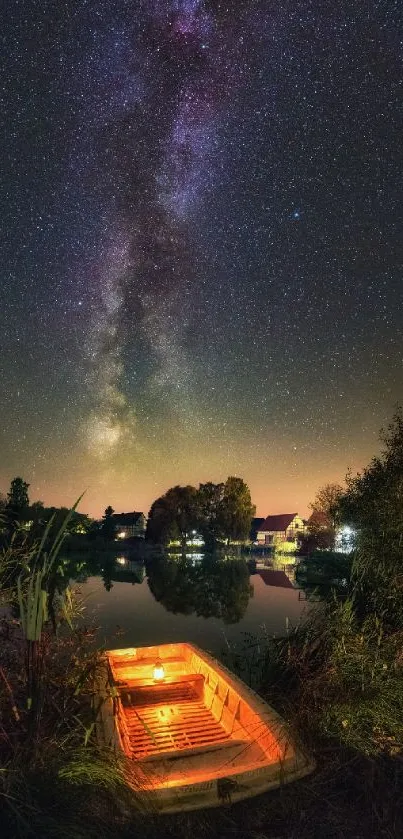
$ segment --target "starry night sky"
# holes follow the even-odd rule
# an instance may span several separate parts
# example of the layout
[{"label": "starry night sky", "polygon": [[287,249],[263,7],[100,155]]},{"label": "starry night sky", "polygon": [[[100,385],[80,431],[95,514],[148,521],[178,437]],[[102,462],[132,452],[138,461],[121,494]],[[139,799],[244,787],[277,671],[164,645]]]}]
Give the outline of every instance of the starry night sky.
[{"label": "starry night sky", "polygon": [[258,514],[306,510],[319,485],[361,468],[378,449],[378,432],[402,397],[403,373],[403,181],[403,11],[400,0],[246,0],[242,2],[204,0],[13,0],[2,27],[1,238],[2,301],[0,319],[1,446],[0,490],[18,473],[30,483],[30,498],[67,506],[86,488],[82,508],[98,516],[106,505],[147,511],[153,499],[172,485],[241,476],[249,483]]}]

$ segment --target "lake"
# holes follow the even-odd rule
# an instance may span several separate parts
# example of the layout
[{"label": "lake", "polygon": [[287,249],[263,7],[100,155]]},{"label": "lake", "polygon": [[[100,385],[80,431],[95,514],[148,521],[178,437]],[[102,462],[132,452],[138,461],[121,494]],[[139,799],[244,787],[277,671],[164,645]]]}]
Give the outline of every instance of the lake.
[{"label": "lake", "polygon": [[167,556],[144,563],[131,559],[127,554],[100,561],[99,573],[90,576],[79,585],[86,604],[85,621],[94,621],[98,627],[98,643],[107,647],[134,646],[182,641],[192,642],[220,657],[229,645],[241,650],[247,640],[248,634],[262,638],[266,635],[279,637],[287,634],[287,628],[298,624],[308,607],[304,594],[295,587],[294,574],[295,558],[283,557],[277,560],[259,560],[255,573],[250,573],[245,559],[215,558],[192,554],[185,559],[178,556]]}]

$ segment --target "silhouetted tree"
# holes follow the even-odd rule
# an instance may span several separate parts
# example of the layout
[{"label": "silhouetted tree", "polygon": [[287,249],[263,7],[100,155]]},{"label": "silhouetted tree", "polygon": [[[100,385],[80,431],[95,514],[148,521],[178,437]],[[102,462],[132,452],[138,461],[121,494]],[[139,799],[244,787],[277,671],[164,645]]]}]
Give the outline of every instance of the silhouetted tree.
[{"label": "silhouetted tree", "polygon": [[[67,508],[45,507],[41,501],[33,503],[28,509],[26,513],[26,519],[32,522],[32,526],[30,532],[32,539],[39,538],[43,532],[45,526],[52,520],[48,538],[50,543],[55,539],[61,527],[64,525],[64,536],[65,540],[70,534],[86,534],[90,528],[91,524],[91,520],[85,513],[80,513],[75,510],[72,512]],[[69,513],[69,520],[66,526],[65,522]]]},{"label": "silhouetted tree", "polygon": [[29,505],[28,491],[29,485],[20,477],[16,477],[11,482],[10,489],[7,495],[7,505],[19,510],[26,509]]},{"label": "silhouetted tree", "polygon": [[336,533],[336,525],[339,514],[340,503],[343,493],[343,489],[339,484],[333,483],[328,483],[321,487],[318,491],[313,502],[309,505],[312,512],[307,524],[307,533],[303,534],[299,539],[300,551],[304,554],[309,554],[316,550],[329,550],[334,549]]},{"label": "silhouetted tree", "polygon": [[255,512],[255,507],[252,503],[249,489],[241,478],[229,477],[225,483],[215,484],[211,482],[200,484],[198,491],[192,486],[175,486],[153,503],[149,512],[146,539],[158,544],[167,544],[170,539],[179,538],[183,548],[193,529],[197,531],[203,536],[207,551],[213,551],[219,541],[225,541],[229,544],[232,540],[241,541],[248,538],[251,522]]},{"label": "silhouetted tree", "polygon": [[352,573],[355,601],[361,614],[375,613],[387,623],[399,627],[403,625],[403,419],[401,411],[397,410],[387,430],[381,432],[381,441],[384,446],[380,456],[373,458],[369,465],[360,474],[347,476],[347,490],[340,502],[340,517],[343,522],[352,526],[357,533]]},{"label": "silhouetted tree", "polygon": [[10,524],[15,524],[21,520],[26,519],[26,515],[29,505],[28,491],[29,485],[20,477],[16,477],[11,482],[10,489],[7,495],[6,514]]},{"label": "silhouetted tree", "polygon": [[220,520],[220,508],[223,497],[224,487],[223,483],[215,484],[211,482],[199,485],[197,496],[197,506],[198,514],[197,529],[203,538],[205,543],[206,550],[212,552],[216,549],[217,544],[223,537]]},{"label": "silhouetted tree", "polygon": [[241,541],[248,538],[252,519],[255,515],[256,509],[252,502],[249,488],[242,478],[234,477],[228,477],[223,489],[223,494],[218,513],[218,524],[229,545],[231,541]]},{"label": "silhouetted tree", "polygon": [[166,495],[169,505],[173,511],[174,522],[179,532],[182,548],[186,547],[187,538],[196,527],[198,518],[197,509],[197,490],[192,486],[188,485],[184,487],[177,486],[168,491]]},{"label": "silhouetted tree", "polygon": [[104,515],[102,519],[101,532],[102,535],[106,541],[113,541],[116,531],[116,526],[113,518],[114,512],[113,508],[109,505],[105,510]]},{"label": "silhouetted tree", "polygon": [[319,518],[318,513],[322,518],[322,522],[330,528],[335,528],[341,498],[343,494],[343,489],[338,483],[328,483],[321,487],[318,491],[313,502],[309,505],[315,515]]},{"label": "silhouetted tree", "polygon": [[146,530],[146,540],[156,544],[165,545],[173,538],[179,538],[179,532],[173,519],[172,511],[165,496],[161,496],[153,502],[149,512]]},{"label": "silhouetted tree", "polygon": [[157,544],[166,544],[171,539],[176,537],[180,539],[182,547],[185,548],[187,539],[193,529],[198,525],[197,490],[189,485],[184,487],[176,486],[168,490],[166,494],[158,499],[152,504],[149,514],[146,536],[147,539]]}]

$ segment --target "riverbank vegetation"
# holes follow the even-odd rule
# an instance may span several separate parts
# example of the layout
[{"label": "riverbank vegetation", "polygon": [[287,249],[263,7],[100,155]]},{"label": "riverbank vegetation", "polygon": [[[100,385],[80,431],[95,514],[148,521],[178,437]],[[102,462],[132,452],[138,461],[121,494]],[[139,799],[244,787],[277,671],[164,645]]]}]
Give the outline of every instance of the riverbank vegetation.
[{"label": "riverbank vegetation", "polygon": [[[346,490],[339,496],[334,519],[355,531],[355,550],[346,558],[325,550],[315,558],[317,576],[328,576],[326,595],[309,613],[303,624],[281,639],[247,639],[245,649],[227,649],[229,665],[257,685],[261,694],[286,717],[297,738],[317,757],[316,774],[280,790],[237,805],[210,812],[160,817],[151,812],[143,795],[127,793],[119,760],[99,750],[95,736],[97,703],[93,685],[100,657],[78,596],[72,593],[60,551],[69,522],[63,523],[46,550],[53,521],[38,542],[29,535],[12,537],[0,555],[0,585],[5,611],[1,621],[0,660],[0,834],[7,839],[38,837],[45,839],[106,837],[128,839],[138,832],[144,837],[224,837],[269,839],[396,837],[403,834],[403,518],[400,513],[403,488],[403,421],[398,413],[383,438],[383,452],[358,476],[347,476]],[[174,612],[177,607],[178,563],[167,563],[153,581],[159,599],[167,598]],[[188,564],[184,576],[191,609],[196,608],[192,588],[210,581],[206,566],[194,573]],[[218,590],[212,568],[211,595],[231,619],[233,606],[223,589]],[[235,575],[243,605],[249,583],[240,566]]]}]

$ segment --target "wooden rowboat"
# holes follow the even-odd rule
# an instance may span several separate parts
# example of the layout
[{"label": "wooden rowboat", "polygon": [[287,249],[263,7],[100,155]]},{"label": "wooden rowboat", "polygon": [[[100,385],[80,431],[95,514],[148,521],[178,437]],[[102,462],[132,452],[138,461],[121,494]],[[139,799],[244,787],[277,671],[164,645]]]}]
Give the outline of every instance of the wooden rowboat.
[{"label": "wooden rowboat", "polygon": [[104,700],[101,706],[101,735],[104,743],[126,756],[128,783],[135,788],[139,783],[157,810],[168,812],[203,808],[244,799],[302,777],[314,770],[314,765],[292,741],[284,722],[272,708],[220,663],[195,646],[185,643],[113,650],[107,652],[104,684],[100,691]]}]

